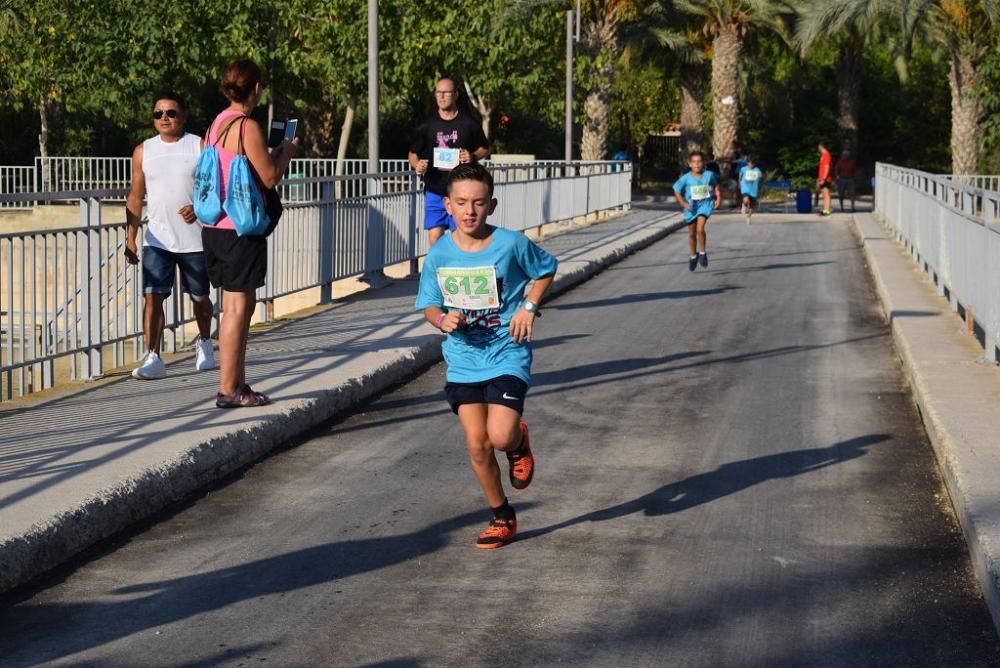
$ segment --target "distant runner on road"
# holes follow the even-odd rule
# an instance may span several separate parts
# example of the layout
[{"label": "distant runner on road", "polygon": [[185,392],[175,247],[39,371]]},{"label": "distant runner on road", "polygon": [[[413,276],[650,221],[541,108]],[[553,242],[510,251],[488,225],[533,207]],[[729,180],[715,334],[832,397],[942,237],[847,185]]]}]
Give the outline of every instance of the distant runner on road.
[{"label": "distant runner on road", "polygon": [[438,109],[417,128],[408,156],[410,167],[425,179],[425,210],[424,227],[428,232],[431,246],[449,229],[455,229],[454,221],[445,208],[443,201],[446,194],[446,184],[449,173],[456,166],[485,159],[490,154],[490,146],[480,124],[457,108],[458,92],[455,82],[448,78],[442,78],[436,83],[434,92]]},{"label": "distant runner on road", "polygon": [[690,251],[689,270],[693,272],[699,264],[704,267],[708,267],[706,224],[713,211],[721,205],[721,194],[718,177],[715,172],[704,170],[704,154],[699,151],[690,153],[689,162],[690,171],[681,176],[673,185],[676,199],[684,211],[684,219],[688,226]]},{"label": "distant runner on road", "polygon": [[763,177],[762,171],[756,166],[756,162],[752,156],[747,156],[745,165],[740,170],[739,175],[740,191],[742,202],[742,209],[746,220],[746,224],[750,226],[752,216],[758,202],[760,183]]},{"label": "distant runner on road", "polygon": [[[456,229],[429,250],[422,270],[416,304],[427,321],[448,335],[442,347],[447,367],[445,394],[463,429],[471,466],[492,511],[491,521],[475,542],[477,548],[494,549],[511,542],[516,534],[517,518],[505,495],[495,451],[504,452],[508,460],[510,485],[516,490],[526,489],[533,479],[534,463],[527,426],[521,418],[530,381],[532,331],[539,305],[552,282],[558,261],[522,234],[486,224],[498,202],[493,197],[493,179],[484,166],[473,164],[457,166],[448,176],[445,205],[456,222]],[[524,289],[533,281],[527,296]]]},{"label": "distant runner on road", "polygon": [[126,203],[127,230],[124,255],[127,262],[134,265],[140,262],[136,240],[142,218],[143,202],[146,198],[147,224],[143,238],[141,259],[144,300],[143,325],[146,350],[142,363],[131,373],[134,378],[149,380],[166,377],[166,369],[159,355],[165,323],[163,302],[172,292],[178,267],[183,290],[190,295],[199,330],[195,368],[200,371],[214,369],[216,364],[210,336],[213,308],[209,295],[210,288],[203,250],[201,231],[192,207],[195,169],[202,143],[200,137],[185,132],[186,110],[183,101],[176,93],[164,92],[157,95],[152,105],[151,118],[156,135],[136,147],[133,152],[131,188]]}]

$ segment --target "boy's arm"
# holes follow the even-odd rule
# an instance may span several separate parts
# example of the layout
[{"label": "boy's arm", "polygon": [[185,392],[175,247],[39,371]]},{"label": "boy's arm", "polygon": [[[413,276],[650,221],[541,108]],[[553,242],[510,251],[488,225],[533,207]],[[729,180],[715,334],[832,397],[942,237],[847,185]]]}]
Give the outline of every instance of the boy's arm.
[{"label": "boy's arm", "polygon": [[544,296],[551,286],[554,279],[554,273],[546,276],[536,279],[524,300],[535,305],[535,310],[528,312],[523,305],[512,318],[509,327],[512,338],[517,343],[531,340],[534,321],[537,315],[537,308]]},{"label": "boy's arm", "polygon": [[675,198],[676,200],[684,210],[690,209],[690,205],[681,194],[681,191],[675,191]]},{"label": "boy's arm", "polygon": [[429,306],[424,309],[424,316],[426,321],[446,334],[454,331],[466,323],[465,314],[459,309],[445,311],[440,307],[436,306]]},{"label": "boy's arm", "polygon": [[715,195],[714,208],[721,208],[722,200],[722,194],[720,186],[717,183],[715,186]]}]

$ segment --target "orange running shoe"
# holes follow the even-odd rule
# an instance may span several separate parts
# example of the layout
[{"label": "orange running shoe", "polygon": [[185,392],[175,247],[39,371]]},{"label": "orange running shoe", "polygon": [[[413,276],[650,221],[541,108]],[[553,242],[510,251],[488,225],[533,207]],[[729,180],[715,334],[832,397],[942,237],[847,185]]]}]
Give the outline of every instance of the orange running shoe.
[{"label": "orange running shoe", "polygon": [[535,467],[533,455],[530,446],[529,432],[526,423],[522,420],[519,425],[523,435],[522,447],[515,452],[506,453],[509,464],[509,476],[510,482],[514,489],[519,490],[526,489],[532,481]]},{"label": "orange running shoe", "polygon": [[489,523],[488,527],[480,534],[476,542],[476,547],[482,549],[492,549],[499,548],[514,540],[516,533],[516,519],[502,519],[494,516]]}]

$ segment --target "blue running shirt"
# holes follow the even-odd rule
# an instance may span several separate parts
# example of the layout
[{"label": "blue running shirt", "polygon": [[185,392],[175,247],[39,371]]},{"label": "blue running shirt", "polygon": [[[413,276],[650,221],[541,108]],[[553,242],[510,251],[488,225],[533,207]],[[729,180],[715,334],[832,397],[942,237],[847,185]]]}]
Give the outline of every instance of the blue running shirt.
[{"label": "blue running shirt", "polygon": [[718,176],[713,172],[705,170],[699,177],[695,177],[690,171],[681,176],[673,185],[673,189],[692,205],[690,209],[684,212],[684,220],[691,223],[699,216],[710,217],[714,209],[715,187],[718,183]]},{"label": "blue running shirt", "polygon": [[451,235],[444,236],[430,248],[423,267],[415,307],[419,309],[436,306],[447,310],[443,288],[454,295],[450,300],[470,295],[487,299],[489,291],[484,275],[495,271],[498,305],[479,309],[463,309],[468,324],[448,335],[443,345],[443,352],[447,367],[448,382],[469,383],[483,382],[504,375],[513,375],[530,384],[531,348],[529,343],[515,344],[508,329],[510,321],[522,305],[525,288],[531,280],[551,275],[556,272],[558,260],[520,233],[493,227],[490,243],[478,252],[466,252],[457,247]]},{"label": "blue running shirt", "polygon": [[759,188],[763,175],[762,171],[757,167],[752,168],[744,167],[740,172],[740,188],[741,194],[750,196],[755,199],[759,197]]}]

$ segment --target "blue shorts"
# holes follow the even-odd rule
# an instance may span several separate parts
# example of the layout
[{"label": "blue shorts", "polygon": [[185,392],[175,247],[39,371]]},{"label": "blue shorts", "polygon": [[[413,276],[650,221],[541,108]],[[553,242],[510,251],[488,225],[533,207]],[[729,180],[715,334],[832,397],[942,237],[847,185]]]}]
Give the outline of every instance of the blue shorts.
[{"label": "blue shorts", "polygon": [[708,202],[704,204],[693,203],[690,209],[684,212],[684,220],[688,225],[695,223],[698,217],[702,216],[708,219],[712,214],[714,210],[714,202],[710,199],[705,200],[698,200],[698,202]]},{"label": "blue shorts", "polygon": [[430,229],[442,227],[446,227],[451,230],[454,230],[456,226],[453,218],[447,211],[444,204],[443,197],[429,191],[425,191],[425,204],[424,229]]},{"label": "blue shorts", "polygon": [[142,264],[143,290],[144,294],[160,294],[169,295],[172,291],[175,280],[176,268],[180,268],[181,284],[184,292],[188,293],[194,301],[202,301],[209,298],[210,287],[203,253],[175,253],[152,246],[144,246],[142,250]]}]

